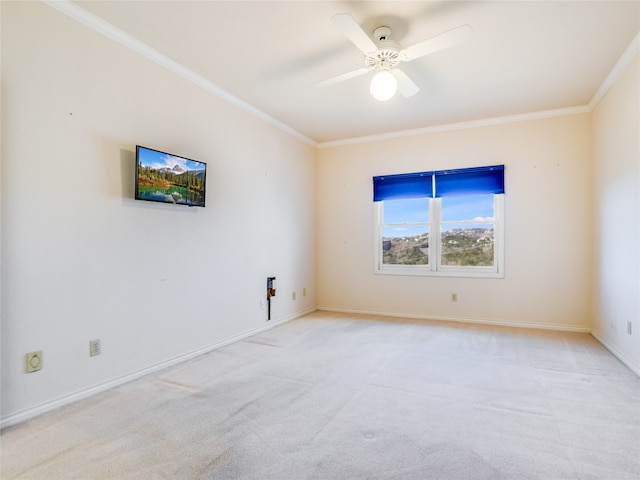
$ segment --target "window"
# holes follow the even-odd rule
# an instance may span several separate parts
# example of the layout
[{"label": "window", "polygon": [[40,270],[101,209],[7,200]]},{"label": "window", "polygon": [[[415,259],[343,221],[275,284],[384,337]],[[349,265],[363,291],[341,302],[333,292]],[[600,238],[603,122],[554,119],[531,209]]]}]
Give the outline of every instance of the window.
[{"label": "window", "polygon": [[375,272],[384,274],[495,277],[504,277],[504,236],[503,221],[504,199],[504,166],[474,168],[374,177],[374,200],[376,219],[375,252]]}]

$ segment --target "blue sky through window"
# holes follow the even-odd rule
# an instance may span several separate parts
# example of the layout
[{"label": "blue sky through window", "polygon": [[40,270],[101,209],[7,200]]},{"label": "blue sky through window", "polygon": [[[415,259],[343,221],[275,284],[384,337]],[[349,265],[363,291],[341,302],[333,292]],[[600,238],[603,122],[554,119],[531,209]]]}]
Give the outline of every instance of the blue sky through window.
[{"label": "blue sky through window", "polygon": [[478,195],[454,196],[442,197],[442,219],[444,222],[455,221],[473,221],[494,220],[494,194],[480,194]]},{"label": "blue sky through window", "polygon": [[384,202],[384,224],[395,223],[429,223],[429,198],[418,198],[414,199],[388,200]]},{"label": "blue sky through window", "polygon": [[[388,200],[384,202],[384,224],[403,223],[429,223],[429,198],[419,198],[415,199]],[[398,237],[406,237],[424,234],[428,232],[428,226],[422,225],[400,225],[391,227],[384,227],[383,232],[383,238]]]},{"label": "blue sky through window", "polygon": [[[494,194],[480,194],[476,195],[454,196],[442,197],[442,222],[458,222],[471,221],[481,223],[494,220]],[[429,198],[418,198],[415,199],[388,200],[384,202],[384,224],[394,224],[429,223]],[[422,225],[398,225],[391,227],[384,227],[383,234],[384,238],[414,236],[426,233],[429,227]],[[463,227],[459,224],[448,227],[443,225],[443,231]],[[491,224],[484,223],[478,227],[491,228]]]}]

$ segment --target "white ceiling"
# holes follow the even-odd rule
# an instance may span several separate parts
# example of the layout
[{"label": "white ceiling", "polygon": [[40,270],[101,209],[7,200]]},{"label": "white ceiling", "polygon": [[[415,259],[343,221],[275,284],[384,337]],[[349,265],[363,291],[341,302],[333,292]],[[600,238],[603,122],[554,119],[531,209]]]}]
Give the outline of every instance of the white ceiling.
[{"label": "white ceiling", "polygon": [[[91,1],[74,3],[174,61],[235,99],[245,103],[319,144],[345,139],[492,118],[587,105],[640,29],[640,1],[366,1]],[[474,29],[472,40],[400,66],[422,90],[408,99],[398,94],[387,102],[378,102],[367,94],[372,73],[327,87],[314,86],[316,82],[362,67],[363,55],[329,20],[335,13],[350,13],[368,34],[381,25],[391,26],[393,39],[406,47],[465,23]]]}]

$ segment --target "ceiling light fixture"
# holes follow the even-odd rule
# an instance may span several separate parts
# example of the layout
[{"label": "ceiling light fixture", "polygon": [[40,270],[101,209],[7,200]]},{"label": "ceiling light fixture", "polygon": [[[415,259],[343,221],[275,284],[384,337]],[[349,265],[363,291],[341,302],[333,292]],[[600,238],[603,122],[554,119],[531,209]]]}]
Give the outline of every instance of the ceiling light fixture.
[{"label": "ceiling light fixture", "polygon": [[388,69],[383,69],[378,71],[371,81],[370,86],[370,93],[376,100],[385,101],[393,97],[397,90],[397,81],[394,75]]}]

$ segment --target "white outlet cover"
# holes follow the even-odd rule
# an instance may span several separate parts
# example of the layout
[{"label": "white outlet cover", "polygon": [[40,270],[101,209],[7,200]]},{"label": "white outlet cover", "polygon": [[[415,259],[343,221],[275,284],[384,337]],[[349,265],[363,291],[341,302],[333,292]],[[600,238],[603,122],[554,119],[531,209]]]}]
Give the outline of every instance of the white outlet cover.
[{"label": "white outlet cover", "polygon": [[33,352],[27,353],[26,358],[26,372],[29,373],[35,372],[41,370],[42,366],[42,351]]},{"label": "white outlet cover", "polygon": [[101,354],[101,347],[100,340],[94,340],[89,342],[89,352],[91,357],[96,356]]}]

